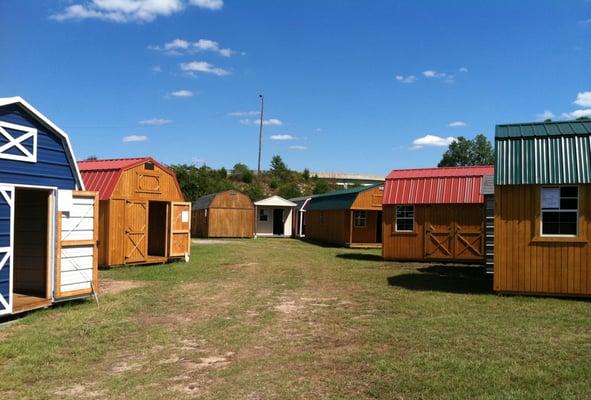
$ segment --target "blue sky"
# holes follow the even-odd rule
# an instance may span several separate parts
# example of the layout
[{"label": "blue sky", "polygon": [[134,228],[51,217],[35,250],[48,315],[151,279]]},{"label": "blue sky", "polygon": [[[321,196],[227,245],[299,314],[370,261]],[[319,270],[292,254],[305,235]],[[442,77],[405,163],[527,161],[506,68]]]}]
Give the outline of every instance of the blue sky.
[{"label": "blue sky", "polygon": [[591,112],[591,2],[586,0],[552,1],[434,1],[144,0],[3,0],[0,4],[0,97],[21,95],[70,134],[78,159],[92,154],[104,158],[150,155],[166,163],[194,163],[229,167],[240,161],[256,169],[258,134],[258,93],[265,95],[263,166],[276,154],[280,154],[291,168],[301,169],[386,174],[390,169],[436,165],[450,138],[484,133],[492,139],[496,123],[534,121],[547,111],[559,120]]}]

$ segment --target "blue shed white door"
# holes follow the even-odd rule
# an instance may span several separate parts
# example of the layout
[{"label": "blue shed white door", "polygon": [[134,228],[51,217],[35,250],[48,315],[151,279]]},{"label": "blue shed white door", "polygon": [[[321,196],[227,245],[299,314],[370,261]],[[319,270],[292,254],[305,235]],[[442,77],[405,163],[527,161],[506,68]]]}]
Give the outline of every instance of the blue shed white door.
[{"label": "blue shed white door", "polygon": [[13,231],[12,226],[14,211],[13,212],[14,194],[14,188],[10,186],[0,185],[0,315],[8,314],[12,313],[13,299],[12,290],[13,260]]}]

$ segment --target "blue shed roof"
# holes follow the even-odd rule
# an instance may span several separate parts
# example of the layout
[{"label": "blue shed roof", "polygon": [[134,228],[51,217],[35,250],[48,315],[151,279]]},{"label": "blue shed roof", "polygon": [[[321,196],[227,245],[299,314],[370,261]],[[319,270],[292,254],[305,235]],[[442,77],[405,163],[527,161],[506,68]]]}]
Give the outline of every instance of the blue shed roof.
[{"label": "blue shed roof", "polygon": [[84,185],[80,175],[70,143],[68,135],[32,106],[19,96],[9,98],[0,98],[0,182],[7,183],[57,187],[63,189],[79,189],[84,190]]}]

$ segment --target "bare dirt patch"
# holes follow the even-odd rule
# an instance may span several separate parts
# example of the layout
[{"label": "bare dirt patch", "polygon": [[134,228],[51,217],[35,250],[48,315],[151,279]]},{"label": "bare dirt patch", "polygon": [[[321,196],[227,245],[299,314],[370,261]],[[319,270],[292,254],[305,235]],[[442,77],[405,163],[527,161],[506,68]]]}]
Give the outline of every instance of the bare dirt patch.
[{"label": "bare dirt patch", "polygon": [[132,371],[136,371],[141,369],[144,366],[140,363],[129,363],[124,361],[116,364],[111,368],[111,372],[115,374],[120,374]]},{"label": "bare dirt patch", "polygon": [[283,302],[279,304],[274,307],[275,309],[276,310],[285,314],[291,314],[299,311],[304,308],[304,306],[298,304],[297,305],[295,301],[290,301],[284,300]]},{"label": "bare dirt patch", "polygon": [[121,280],[101,279],[99,286],[99,294],[116,294],[125,291],[144,286],[144,283],[137,281]]},{"label": "bare dirt patch", "polygon": [[106,390],[93,390],[92,385],[76,384],[69,387],[62,387],[58,389],[54,393],[55,395],[69,397],[78,399],[83,398],[88,398],[92,399],[97,398],[106,398]]}]

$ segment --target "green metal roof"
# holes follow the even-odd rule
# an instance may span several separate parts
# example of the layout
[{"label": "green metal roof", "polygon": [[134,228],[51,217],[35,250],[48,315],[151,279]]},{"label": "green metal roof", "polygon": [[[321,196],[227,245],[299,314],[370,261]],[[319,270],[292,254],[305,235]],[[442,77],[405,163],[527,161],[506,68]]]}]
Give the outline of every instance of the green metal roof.
[{"label": "green metal roof", "polygon": [[495,135],[496,138],[542,137],[555,136],[587,135],[591,134],[591,120],[581,120],[579,121],[569,121],[549,122],[531,123],[505,124],[496,126]]},{"label": "green metal roof", "polygon": [[367,186],[363,186],[317,195],[312,198],[307,208],[308,211],[313,210],[329,210],[350,209],[359,193],[375,188],[384,184],[382,183]]},{"label": "green metal roof", "polygon": [[566,121],[560,122],[502,125],[496,126],[495,147],[496,162],[495,169],[495,183],[499,185],[522,184],[574,184],[591,183],[591,121]]}]

